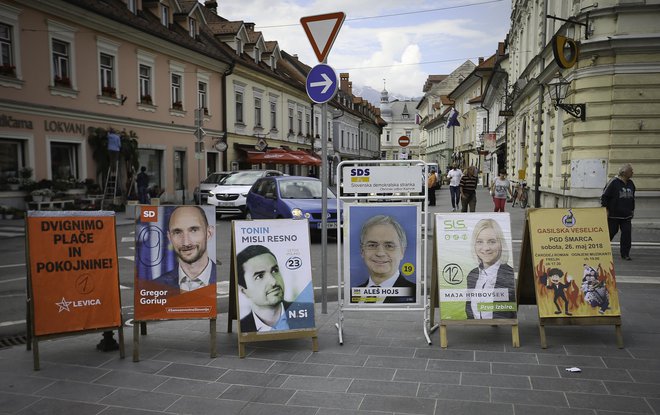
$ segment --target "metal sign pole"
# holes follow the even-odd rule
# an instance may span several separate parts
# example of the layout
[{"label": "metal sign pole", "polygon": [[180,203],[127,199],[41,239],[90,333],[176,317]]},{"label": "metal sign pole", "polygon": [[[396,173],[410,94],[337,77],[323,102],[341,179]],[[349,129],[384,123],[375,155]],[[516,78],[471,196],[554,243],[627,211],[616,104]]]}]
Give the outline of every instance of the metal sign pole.
[{"label": "metal sign pole", "polygon": [[[322,161],[322,170],[321,174],[322,186],[322,229],[321,234],[322,250],[321,257],[322,281],[321,293],[322,301],[322,313],[327,315],[327,225],[327,197],[328,175],[329,167],[327,157],[327,145],[329,133],[327,127],[327,103],[321,104],[321,137],[322,149],[321,153]],[[337,201],[337,216],[341,215],[340,210],[339,201]],[[336,232],[339,239],[341,230],[338,226]]]}]

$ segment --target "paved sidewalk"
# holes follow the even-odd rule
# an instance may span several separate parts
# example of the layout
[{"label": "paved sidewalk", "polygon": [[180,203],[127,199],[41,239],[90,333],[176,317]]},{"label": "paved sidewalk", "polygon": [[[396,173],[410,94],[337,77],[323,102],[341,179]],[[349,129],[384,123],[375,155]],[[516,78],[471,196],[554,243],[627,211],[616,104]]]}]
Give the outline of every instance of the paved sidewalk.
[{"label": "paved sidewalk", "polygon": [[[660,414],[660,328],[655,306],[660,295],[660,284],[618,283],[625,349],[617,349],[613,326],[546,327],[548,349],[541,349],[536,306],[522,306],[519,313],[521,348],[511,347],[511,330],[505,327],[448,327],[448,349],[439,347],[439,332],[432,333],[432,344],[428,345],[423,333],[423,313],[416,311],[344,312],[344,345],[339,344],[335,324],[338,320],[337,303],[328,304],[328,314],[321,314],[319,303],[316,309],[316,323],[319,333],[319,352],[312,353],[310,339],[253,343],[247,347],[248,357],[239,360],[236,333],[225,333],[227,314],[218,315],[217,358],[209,358],[208,321],[174,321],[149,323],[147,336],[140,337],[141,362],[132,362],[132,328],[125,328],[126,359],[120,359],[118,352],[102,352],[95,350],[101,333],[66,337],[40,343],[41,371],[33,371],[32,353],[22,346],[0,349],[0,414],[182,414],[263,415],[442,414]],[[514,239],[524,223],[524,209],[510,207]],[[431,212],[450,211],[446,186],[438,192],[438,204]],[[489,211],[493,205],[484,189],[480,189],[477,211]],[[572,366],[582,369],[579,373],[565,371]],[[117,224],[131,224],[128,217]]]},{"label": "paved sidewalk", "polygon": [[[318,415],[367,413],[446,414],[599,414],[631,413],[660,414],[660,329],[651,307],[660,294],[660,285],[620,284],[625,349],[616,349],[613,327],[547,327],[548,349],[540,349],[536,307],[523,306],[520,312],[521,348],[511,347],[511,331],[504,327],[448,327],[449,348],[440,349],[438,332],[432,334],[433,345],[427,345],[422,332],[423,318],[420,312],[344,312],[344,345],[338,345],[336,302],[328,305],[329,314],[316,313],[320,350],[312,354],[310,339],[252,343],[244,360],[237,357],[237,334],[217,333],[218,358],[209,358],[208,321],[177,321],[149,323],[147,336],[141,338],[141,362],[132,363],[132,329],[125,329],[127,358],[119,359],[118,352],[99,352],[95,348],[101,334],[67,337],[40,343],[41,371],[33,371],[32,355],[23,345],[0,350],[0,413],[39,414],[221,414]],[[217,328],[226,328],[226,314],[220,314]],[[573,374],[564,369],[576,366],[583,370]]]}]

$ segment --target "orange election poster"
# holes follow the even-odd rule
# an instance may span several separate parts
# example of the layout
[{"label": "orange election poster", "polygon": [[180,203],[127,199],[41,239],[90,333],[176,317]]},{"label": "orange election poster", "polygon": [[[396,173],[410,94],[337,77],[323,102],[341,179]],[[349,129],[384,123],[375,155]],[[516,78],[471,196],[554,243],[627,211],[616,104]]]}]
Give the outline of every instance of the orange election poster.
[{"label": "orange election poster", "polygon": [[620,309],[606,215],[604,208],[575,208],[571,209],[535,209],[529,211],[529,228],[534,269],[534,284],[540,318],[547,318],[609,316],[620,316]]},{"label": "orange election poster", "polygon": [[215,222],[215,211],[213,206],[150,206],[142,205],[140,209],[136,229],[136,255],[134,302],[134,315],[136,321],[143,321],[167,319],[193,319],[216,318],[217,312],[216,288],[217,276]]},{"label": "orange election poster", "polygon": [[121,326],[121,312],[114,212],[89,212],[73,211],[47,212],[29,211],[27,219],[27,234],[30,274],[31,295],[34,306],[34,334],[38,336]]}]

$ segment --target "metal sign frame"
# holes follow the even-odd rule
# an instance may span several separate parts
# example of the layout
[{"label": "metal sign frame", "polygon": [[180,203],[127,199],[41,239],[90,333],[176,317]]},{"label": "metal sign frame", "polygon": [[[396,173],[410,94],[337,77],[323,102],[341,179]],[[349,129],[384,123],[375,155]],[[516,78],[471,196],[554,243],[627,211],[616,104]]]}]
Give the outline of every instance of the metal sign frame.
[{"label": "metal sign frame", "polygon": [[[420,295],[423,299],[421,308],[418,303],[413,307],[403,303],[396,305],[367,307],[346,303],[344,296],[344,284],[350,284],[350,277],[344,274],[345,269],[344,262],[350,259],[343,256],[343,245],[342,238],[337,238],[338,312],[338,320],[337,324],[339,343],[343,345],[343,311],[387,311],[391,312],[404,311],[424,311],[424,321],[423,328],[425,337],[429,345],[432,343],[429,335],[430,331],[429,325],[430,321],[431,305],[428,286],[427,270],[428,246],[428,192],[426,188],[426,179],[429,168],[428,164],[422,160],[347,160],[339,163],[336,168],[336,175],[337,179],[336,190],[337,199],[345,205],[360,202],[371,202],[375,204],[381,201],[389,203],[395,201],[422,202],[421,215],[421,242],[417,248],[422,250],[421,260],[418,265],[417,282],[420,286]],[[404,193],[397,195],[372,193],[366,196],[361,196],[356,193],[349,195],[342,195],[342,183],[344,179],[342,172],[343,168],[352,166],[358,167],[381,166],[420,166],[420,177],[423,194]],[[338,215],[338,230],[345,229],[343,221],[343,215]],[[346,232],[343,237],[348,237]],[[347,207],[343,205],[342,210]]]}]

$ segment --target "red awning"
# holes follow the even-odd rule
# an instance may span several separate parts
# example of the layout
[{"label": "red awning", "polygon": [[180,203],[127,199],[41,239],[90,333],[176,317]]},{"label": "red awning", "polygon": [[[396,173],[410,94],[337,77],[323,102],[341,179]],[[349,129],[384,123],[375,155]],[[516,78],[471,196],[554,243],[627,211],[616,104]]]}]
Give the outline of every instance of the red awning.
[{"label": "red awning", "polygon": [[321,161],[303,151],[298,150],[294,151],[290,151],[280,148],[274,148],[264,152],[259,152],[247,151],[247,161],[252,164],[264,163],[279,164],[289,164],[312,165],[320,165]]},{"label": "red awning", "polygon": [[307,152],[303,150],[295,150],[290,153],[301,157],[303,161],[301,164],[308,165],[318,166],[321,165],[321,161],[319,158],[315,157]]}]

